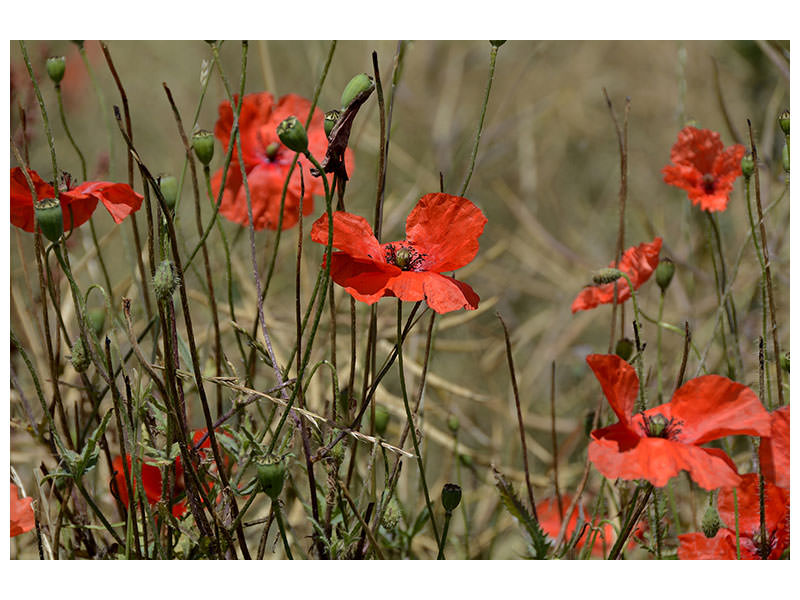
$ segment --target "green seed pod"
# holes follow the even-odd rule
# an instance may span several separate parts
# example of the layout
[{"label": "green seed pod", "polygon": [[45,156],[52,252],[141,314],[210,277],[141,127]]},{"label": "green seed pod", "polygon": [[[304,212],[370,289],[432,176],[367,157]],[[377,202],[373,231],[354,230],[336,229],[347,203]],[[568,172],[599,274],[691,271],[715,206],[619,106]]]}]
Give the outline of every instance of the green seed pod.
[{"label": "green seed pod", "polygon": [[396,528],[399,521],[402,516],[402,512],[396,499],[393,497],[386,508],[381,521],[381,525],[388,531],[392,531]]},{"label": "green seed pod", "polygon": [[257,480],[261,490],[269,496],[273,501],[277,499],[283,487],[286,471],[284,463],[282,459],[268,459],[257,466]]},{"label": "green seed pod", "polygon": [[782,165],[785,172],[789,174],[790,168],[790,162],[789,147],[787,143],[785,143],[782,150]]},{"label": "green seed pod", "polygon": [[661,437],[670,421],[663,415],[659,413],[654,415],[647,420],[648,426],[648,437]]},{"label": "green seed pod", "polygon": [[458,418],[454,415],[448,415],[447,425],[451,432],[455,434],[458,430],[460,425]]},{"label": "green seed pod", "polygon": [[174,265],[171,260],[164,260],[157,266],[153,281],[154,290],[158,300],[163,302],[170,299],[174,291],[179,284],[180,280]]},{"label": "green seed pod", "polygon": [[742,172],[745,178],[751,177],[754,171],[755,165],[751,153],[746,153],[743,157],[741,161],[741,166]]},{"label": "green seed pod", "polygon": [[330,137],[331,132],[340,118],[341,116],[341,111],[333,109],[325,113],[324,118],[324,129],[326,137]]},{"label": "green seed pod", "polygon": [[100,337],[103,333],[106,315],[106,311],[105,306],[101,308],[95,308],[87,311],[87,323],[94,333],[95,337]]},{"label": "green seed pod", "polygon": [[360,95],[361,93],[371,89],[374,87],[374,79],[365,73],[360,73],[352,78],[343,91],[341,98],[341,102],[342,110],[346,109],[354,99]]},{"label": "green seed pod", "polygon": [[662,292],[666,291],[673,277],[675,270],[674,262],[669,258],[662,258],[659,263],[655,271],[655,275],[656,281]]},{"label": "green seed pod", "polygon": [[382,436],[385,434],[390,418],[390,412],[382,405],[375,405],[375,430],[378,436]]},{"label": "green seed pod", "polygon": [[81,338],[79,337],[74,342],[71,350],[72,354],[70,360],[75,370],[80,373],[85,372],[88,368],[90,364],[90,359],[85,347]]},{"label": "green seed pod", "polygon": [[42,200],[36,203],[34,207],[35,218],[44,236],[53,243],[57,243],[63,234],[63,214],[60,202],[53,198]]},{"label": "green seed pod", "polygon": [[615,354],[627,362],[633,354],[634,346],[633,342],[628,338],[622,338],[617,341],[615,348]]},{"label": "green seed pod", "polygon": [[498,48],[502,46],[502,45],[506,43],[506,40],[490,40],[490,43],[493,47]]},{"label": "green seed pod", "polygon": [[784,110],[780,115],[778,119],[781,129],[787,137],[790,133],[790,115],[789,110]]},{"label": "green seed pod", "polygon": [[708,538],[713,538],[719,530],[721,526],[720,516],[712,501],[706,509],[701,522],[701,528],[704,534]]},{"label": "green seed pod", "polygon": [[59,85],[64,76],[65,72],[65,56],[58,56],[56,57],[51,57],[46,59],[46,68],[49,78],[57,85]]},{"label": "green seed pod", "polygon": [[305,128],[296,116],[292,115],[283,120],[277,127],[277,134],[283,144],[292,151],[300,153],[306,153],[308,149],[308,138]]},{"label": "green seed pod", "polygon": [[788,374],[790,371],[790,352],[784,352],[780,357],[779,362],[782,369]]},{"label": "green seed pod", "polygon": [[446,512],[452,512],[460,503],[462,495],[462,491],[459,485],[452,483],[448,483],[443,486],[441,497],[442,504]]},{"label": "green seed pod", "polygon": [[623,273],[618,269],[609,267],[598,270],[594,274],[592,280],[594,284],[599,285],[611,283],[622,277]]},{"label": "green seed pod", "polygon": [[214,138],[212,132],[205,130],[200,130],[193,134],[192,139],[192,146],[199,160],[205,165],[209,165],[214,155]]},{"label": "green seed pod", "polygon": [[280,148],[280,143],[274,142],[267,146],[265,153],[268,159],[272,160],[276,157],[277,153]]},{"label": "green seed pod", "polygon": [[[178,190],[178,183],[176,177],[172,175],[163,175],[159,177],[158,182],[161,193],[167,206],[170,210],[174,211],[177,202]],[[212,154],[213,152],[213,145],[212,147]]]}]

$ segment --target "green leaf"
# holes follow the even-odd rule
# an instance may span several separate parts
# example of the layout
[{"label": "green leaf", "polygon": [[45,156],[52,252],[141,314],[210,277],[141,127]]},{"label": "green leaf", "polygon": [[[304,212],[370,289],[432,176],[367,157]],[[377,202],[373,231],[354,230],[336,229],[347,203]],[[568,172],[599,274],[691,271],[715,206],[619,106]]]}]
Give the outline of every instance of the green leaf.
[{"label": "green leaf", "polygon": [[86,445],[82,451],[80,457],[73,475],[77,478],[81,477],[96,466],[99,456],[99,449],[97,445],[100,438],[104,433],[112,415],[113,409],[110,409],[104,416],[101,422],[88,439]]},{"label": "green leaf", "polygon": [[511,485],[500,472],[493,467],[494,474],[496,479],[496,485],[500,493],[501,500],[508,511],[522,526],[524,530],[529,536],[534,559],[545,559],[550,546],[548,539],[537,520],[531,515],[528,509],[525,505],[519,498]]}]

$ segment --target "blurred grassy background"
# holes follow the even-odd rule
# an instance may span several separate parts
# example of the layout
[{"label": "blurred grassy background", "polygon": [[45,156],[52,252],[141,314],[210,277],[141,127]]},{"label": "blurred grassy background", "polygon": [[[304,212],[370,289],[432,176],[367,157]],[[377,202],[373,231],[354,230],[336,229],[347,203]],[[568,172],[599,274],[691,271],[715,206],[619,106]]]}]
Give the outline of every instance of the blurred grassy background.
[{"label": "blurred grassy background", "polygon": [[[638,42],[510,41],[501,47],[475,171],[467,195],[489,218],[477,259],[457,274],[482,296],[479,311],[452,313],[439,320],[424,405],[425,452],[433,495],[456,477],[452,436],[445,423],[451,413],[460,419],[460,452],[472,456],[474,468],[461,471],[470,517],[470,557],[513,558],[524,554],[524,537],[499,505],[489,465],[493,463],[521,486],[522,460],[501,327],[494,313],[500,311],[511,330],[537,500],[552,494],[552,447],[549,422],[550,366],[554,360],[561,490],[575,489],[585,454],[584,417],[602,392],[584,362],[586,353],[607,351],[610,307],[571,315],[570,304],[595,269],[612,261],[617,237],[619,158],[616,132],[601,90],[605,86],[621,121],[626,97],[630,98],[628,199],[625,248],[663,236],[663,255],[676,261],[676,276],[668,292],[664,320],[679,326],[687,319],[701,351],[710,342],[716,301],[703,217],[682,191],[664,184],[661,174],[680,129],[688,121],[720,132],[725,145],[746,141],[746,118],[752,121],[761,160],[762,199],[766,206],[780,195],[785,181],[779,157],[783,139],[775,118],[789,103],[788,81],[768,53],[788,53],[788,43],[768,45],[745,42]],[[438,190],[441,171],[447,192],[457,193],[467,170],[488,72],[489,42],[409,42],[394,105],[386,191],[384,240],[402,238],[404,219],[422,194]],[[199,99],[201,67],[211,54],[205,42],[111,41],[109,48],[129,98],[135,144],[150,171],[181,174],[184,152],[161,83],[168,83],[188,129]],[[89,176],[125,181],[127,157],[109,109],[121,101],[96,41],[85,45],[105,107],[100,104],[72,43],[63,41],[28,43],[54,128],[60,167],[76,175],[80,167],[58,121],[55,94],[43,71],[45,56],[67,55],[67,78],[63,84],[70,127],[89,164]],[[734,289],[746,370],[741,382],[757,385],[757,340],[761,330],[759,271],[748,233],[741,178],[720,221],[729,270],[742,246],[746,246]],[[246,90],[311,96],[328,52],[329,42],[250,42]],[[35,269],[26,275],[22,264],[33,265],[31,236],[11,227],[12,325],[45,374],[44,352],[35,322],[40,319]],[[351,142],[357,160],[346,195],[347,209],[371,219],[375,198],[379,125],[374,96],[356,119]],[[353,74],[372,71],[370,52],[376,49],[387,96],[396,42],[339,41],[319,103],[322,111],[338,106],[341,90]],[[296,230],[289,230],[281,246],[277,272],[265,307],[279,360],[287,357],[294,340],[293,283]],[[102,209],[95,218],[112,274],[115,307],[123,295],[134,298],[134,312],[141,314],[130,225],[115,228]],[[18,100],[27,110],[31,167],[50,179],[49,152],[17,43],[12,42],[11,136],[20,143]],[[782,347],[789,348],[789,195],[766,217]],[[229,239],[234,239],[234,274],[242,325],[251,328],[255,293],[246,238],[238,226],[224,221]],[[11,460],[29,486],[36,465],[16,391],[12,390]],[[388,376],[377,398],[394,414],[386,440],[396,442],[405,419],[395,374]],[[348,297],[337,287],[340,378],[345,381],[349,356]],[[399,498],[413,516],[424,506],[413,464],[407,464],[400,482]],[[664,386],[670,390],[681,360],[682,337],[664,332]],[[215,71],[197,125],[212,130],[224,90]],[[179,227],[190,245],[197,239],[188,178],[182,198]],[[394,337],[394,302],[380,304],[381,361]],[[227,41],[221,51],[225,72],[233,84],[239,78],[240,44]],[[408,344],[409,391],[417,388],[413,366],[425,349],[422,323]],[[306,245],[303,298],[310,294],[322,248]],[[193,296],[200,344],[212,336],[201,292]],[[642,310],[655,317],[659,290],[651,281],[638,294]],[[226,356],[242,371],[227,313],[222,316]],[[322,379],[312,386],[309,409],[322,412],[329,386]],[[82,286],[101,280],[94,258],[78,266]],[[727,128],[714,85],[714,59],[718,64],[720,85],[735,133]],[[655,371],[655,326],[644,323],[648,367]],[[719,343],[712,344],[707,371],[726,374]],[[274,232],[256,232],[262,265],[270,256]],[[461,517],[452,522],[453,557],[463,557]],[[224,254],[211,251],[217,289],[224,287]],[[23,363],[12,353],[12,364],[25,389],[31,387]],[[77,231],[78,256],[91,249],[88,231]],[[421,535],[414,541],[423,557],[430,552],[432,538]],[[290,521],[301,523],[302,506],[297,502],[288,508]],[[262,365],[260,384],[272,386],[272,374]],[[329,337],[323,330],[317,337],[319,359]],[[687,376],[695,375],[699,363],[690,356]],[[218,144],[212,170],[220,167],[223,153]],[[359,327],[365,327],[367,309],[359,306]],[[312,220],[324,212],[323,201],[317,200]],[[103,491],[106,475],[98,470],[97,489]],[[594,473],[589,488],[596,489],[600,478]],[[121,330],[114,340],[127,349]],[[189,286],[201,290],[195,275]]]}]

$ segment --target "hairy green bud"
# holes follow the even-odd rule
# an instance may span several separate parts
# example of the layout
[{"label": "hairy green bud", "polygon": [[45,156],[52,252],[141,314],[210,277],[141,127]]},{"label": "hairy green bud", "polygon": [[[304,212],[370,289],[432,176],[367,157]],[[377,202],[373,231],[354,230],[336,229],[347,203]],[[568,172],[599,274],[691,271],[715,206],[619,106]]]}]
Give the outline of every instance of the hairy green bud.
[{"label": "hairy green bud", "polygon": [[71,351],[72,354],[70,360],[72,365],[77,372],[81,373],[87,370],[91,362],[82,339],[79,337],[74,341]]},{"label": "hairy green bud", "polygon": [[163,302],[169,300],[177,286],[181,283],[174,264],[169,260],[164,260],[158,265],[153,279],[153,283],[155,294],[158,300]]}]

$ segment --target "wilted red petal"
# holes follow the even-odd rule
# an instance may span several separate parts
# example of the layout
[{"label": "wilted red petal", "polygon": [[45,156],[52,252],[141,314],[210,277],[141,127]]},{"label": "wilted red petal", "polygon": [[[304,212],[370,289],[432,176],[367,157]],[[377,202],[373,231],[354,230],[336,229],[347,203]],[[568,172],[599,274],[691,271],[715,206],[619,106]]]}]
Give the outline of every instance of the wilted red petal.
[{"label": "wilted red petal", "polygon": [[615,355],[607,355],[593,354],[586,357],[586,361],[596,376],[611,407],[622,424],[629,424],[638,394],[639,386],[639,380],[633,367],[627,362]]},{"label": "wilted red petal", "polygon": [[376,302],[381,298],[390,295],[387,289],[390,280],[396,276],[400,269],[393,265],[354,258],[342,252],[336,252],[332,254],[331,265],[331,276],[334,282],[341,286],[357,300],[370,304]]},{"label": "wilted red petal", "polygon": [[689,381],[676,391],[670,403],[673,416],[683,421],[681,436],[682,441],[699,445],[729,435],[770,435],[769,415],[754,392],[745,386],[719,375],[705,375]]},{"label": "wilted red petal", "polygon": [[465,198],[442,193],[434,193],[423,196],[409,215],[406,222],[406,241],[424,255],[426,270],[440,273],[459,269],[473,260],[479,249],[478,239],[488,221],[477,206]]},{"label": "wilted red petal", "polygon": [[103,203],[115,222],[119,224],[130,214],[139,210],[143,200],[143,196],[133,191],[129,185],[123,183],[91,182],[84,183],[72,190],[62,193],[68,197],[73,198],[72,205],[78,202],[85,201],[86,196],[92,197]]},{"label": "wilted red petal", "polygon": [[10,537],[14,537],[31,530],[35,527],[35,516],[31,504],[34,498],[28,497],[19,498],[19,492],[17,487],[13,482],[10,486]]},{"label": "wilted red petal", "polygon": [[[23,171],[20,167],[11,168],[10,179],[10,191],[11,195],[10,218],[12,224],[31,233],[35,231],[35,220],[32,195]],[[47,183],[33,170],[28,170],[36,191],[38,200],[55,197],[54,187]]]},{"label": "wilted red petal", "polygon": [[[656,237],[652,243],[643,243],[636,247],[628,248],[623,255],[618,266],[619,270],[627,274],[630,278],[635,290],[648,280],[658,265],[662,241],[661,237]],[[571,308],[572,313],[594,308],[600,304],[612,303],[614,299],[614,283],[589,286],[583,289],[577,296],[573,302]],[[630,292],[627,282],[623,277],[615,282],[617,286],[617,303],[625,302],[630,296]],[[611,262],[609,266],[613,267],[615,262]]]},{"label": "wilted red petal", "polygon": [[769,481],[782,488],[790,489],[790,406],[787,405],[773,412],[770,416],[770,437],[762,437],[759,449],[759,455],[763,475]]}]

